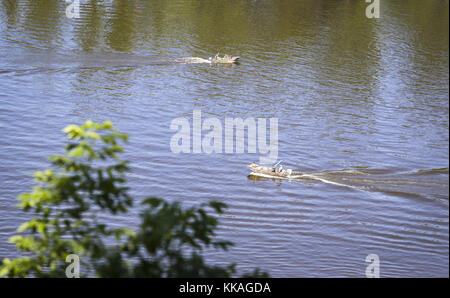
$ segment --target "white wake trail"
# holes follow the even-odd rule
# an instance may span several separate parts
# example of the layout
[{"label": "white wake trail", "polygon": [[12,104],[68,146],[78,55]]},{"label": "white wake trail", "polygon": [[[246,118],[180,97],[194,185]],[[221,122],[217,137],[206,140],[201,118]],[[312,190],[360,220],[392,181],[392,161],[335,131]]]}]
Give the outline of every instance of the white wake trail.
[{"label": "white wake trail", "polygon": [[306,174],[292,175],[288,177],[275,176],[252,172],[251,175],[267,178],[282,179],[292,180],[305,178],[313,180],[321,181],[321,182],[338,186],[351,188],[354,189],[358,189],[360,188],[350,185],[348,185],[336,182],[317,176],[313,174]]},{"label": "white wake trail", "polygon": [[176,62],[187,64],[204,63],[209,63],[210,65],[211,61],[209,60],[197,57],[186,57],[177,59],[176,58]]},{"label": "white wake trail", "polygon": [[358,189],[357,187],[340,183],[325,179],[320,177],[313,174],[303,174],[295,177],[298,178],[296,177],[300,178],[303,177],[311,179],[320,181],[324,183],[335,185],[343,187],[346,187],[354,189]]}]

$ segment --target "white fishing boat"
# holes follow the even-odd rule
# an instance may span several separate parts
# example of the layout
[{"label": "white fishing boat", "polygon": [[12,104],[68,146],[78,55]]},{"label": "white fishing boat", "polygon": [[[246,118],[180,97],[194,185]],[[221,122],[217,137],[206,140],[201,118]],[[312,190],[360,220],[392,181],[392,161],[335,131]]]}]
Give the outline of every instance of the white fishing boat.
[{"label": "white fishing boat", "polygon": [[293,176],[293,170],[291,169],[285,169],[280,165],[278,168],[277,166],[280,162],[273,166],[266,166],[260,165],[256,163],[252,163],[248,165],[248,168],[252,171],[251,175],[255,175],[265,177],[271,177],[288,178],[292,178]]},{"label": "white fishing boat", "polygon": [[222,58],[221,56],[220,58],[219,53],[214,56],[215,57],[211,57],[208,59],[212,62],[210,63],[219,63],[230,64],[238,62],[238,60],[241,58],[238,56],[233,56],[225,54]]}]

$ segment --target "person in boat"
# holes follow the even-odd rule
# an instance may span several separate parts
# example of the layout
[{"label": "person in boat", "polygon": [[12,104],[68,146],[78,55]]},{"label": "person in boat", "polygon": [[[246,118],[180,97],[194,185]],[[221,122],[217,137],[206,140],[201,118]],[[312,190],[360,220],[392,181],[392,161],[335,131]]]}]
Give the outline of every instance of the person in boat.
[{"label": "person in boat", "polygon": [[279,168],[275,167],[272,169],[272,172],[277,174],[281,174],[283,169],[282,165],[281,164]]}]

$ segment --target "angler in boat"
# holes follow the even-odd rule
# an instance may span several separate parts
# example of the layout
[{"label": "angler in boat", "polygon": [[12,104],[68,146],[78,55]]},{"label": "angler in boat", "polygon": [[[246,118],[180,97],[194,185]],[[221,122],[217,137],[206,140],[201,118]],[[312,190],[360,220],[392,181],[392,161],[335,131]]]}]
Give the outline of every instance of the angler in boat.
[{"label": "angler in boat", "polygon": [[235,57],[226,54],[222,57],[219,56],[219,53],[217,53],[213,58],[211,57],[210,56],[209,61],[211,61],[211,63],[227,63],[229,64],[239,62],[237,61],[241,58],[237,56]]},{"label": "angler in boat", "polygon": [[283,169],[282,165],[281,164],[278,168],[277,166],[281,163],[281,161],[276,164],[277,165],[271,166],[264,166],[254,163],[249,164],[248,167],[252,172],[251,174],[255,175],[264,176],[270,176],[286,178],[290,178],[293,172],[292,169]]}]

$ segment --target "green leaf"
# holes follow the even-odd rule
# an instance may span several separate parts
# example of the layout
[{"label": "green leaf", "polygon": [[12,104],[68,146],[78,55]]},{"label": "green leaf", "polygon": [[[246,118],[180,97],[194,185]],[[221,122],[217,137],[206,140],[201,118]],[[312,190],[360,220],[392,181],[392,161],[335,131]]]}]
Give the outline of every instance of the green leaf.
[{"label": "green leaf", "polygon": [[[225,240],[216,240],[215,233],[218,223],[217,217],[211,216],[210,211],[221,214],[226,207],[222,202],[212,201],[199,207],[183,208],[179,202],[169,202],[161,198],[149,197],[142,201],[143,208],[138,219],[135,213],[127,214],[128,207],[132,206],[133,198],[129,195],[126,180],[129,169],[127,161],[120,160],[120,155],[124,150],[121,143],[127,141],[127,135],[116,131],[109,120],[99,124],[88,119],[82,126],[70,125],[63,129],[68,139],[63,155],[56,155],[49,158],[53,168],[42,171],[37,171],[34,176],[37,184],[31,191],[18,196],[22,210],[34,210],[30,219],[19,226],[18,233],[8,240],[15,245],[18,251],[26,252],[27,257],[10,260],[4,259],[0,268],[0,276],[13,277],[64,277],[66,257],[70,254],[78,254],[86,274],[105,277],[229,277],[236,273],[233,264],[222,266],[208,265],[203,259],[201,253],[206,245],[216,249],[226,250],[232,243]],[[136,220],[133,228],[121,226],[122,220],[115,221],[117,212]],[[106,215],[113,219],[107,223],[101,221]]]},{"label": "green leaf", "polygon": [[72,157],[82,157],[84,154],[84,148],[80,146],[78,146],[76,147],[69,152],[69,156]]}]

